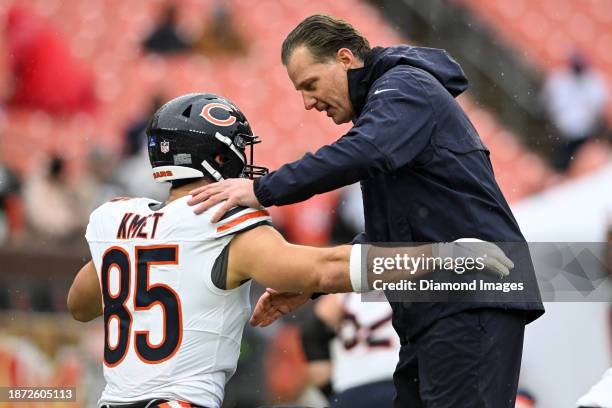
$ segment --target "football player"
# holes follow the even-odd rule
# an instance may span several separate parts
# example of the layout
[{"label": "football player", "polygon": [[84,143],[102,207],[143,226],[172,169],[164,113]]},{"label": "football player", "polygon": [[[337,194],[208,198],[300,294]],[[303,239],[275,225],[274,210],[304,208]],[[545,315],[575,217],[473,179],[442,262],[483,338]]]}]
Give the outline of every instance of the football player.
[{"label": "football player", "polygon": [[[154,179],[171,184],[168,200],[162,203],[146,198],[118,198],[99,207],[91,215],[86,234],[92,258],[78,273],[68,295],[68,308],[77,320],[88,321],[103,314],[105,332],[103,369],[107,384],[97,406],[107,408],[199,407],[216,408],[222,405],[225,384],[236,370],[243,328],[250,314],[249,293],[251,279],[276,290],[295,293],[296,303],[305,302],[312,292],[335,293],[361,290],[359,245],[318,248],[288,244],[270,224],[270,215],[262,208],[232,208],[216,223],[209,222],[218,205],[198,217],[188,205],[189,190],[228,178],[264,175],[267,169],[253,165],[253,146],[258,140],[242,112],[226,98],[210,94],[188,94],[168,102],[155,113],[147,128],[149,154]],[[507,274],[511,263],[500,250],[489,255],[490,266],[498,273]],[[407,248],[420,256],[424,247]]]},{"label": "football player", "polygon": [[373,292],[369,302],[363,302],[360,295],[353,293],[341,294],[322,297],[315,305],[313,314],[302,327],[302,340],[305,354],[309,364],[309,372],[314,384],[320,386],[330,381],[333,392],[330,401],[331,408],[392,407],[395,393],[392,377],[398,361],[400,341],[391,324],[392,311],[382,292]]}]

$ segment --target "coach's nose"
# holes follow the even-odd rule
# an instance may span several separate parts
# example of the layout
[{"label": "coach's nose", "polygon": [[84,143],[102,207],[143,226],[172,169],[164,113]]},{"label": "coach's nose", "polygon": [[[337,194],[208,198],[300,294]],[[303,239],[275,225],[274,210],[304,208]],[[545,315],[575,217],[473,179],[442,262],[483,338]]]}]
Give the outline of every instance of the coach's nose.
[{"label": "coach's nose", "polygon": [[303,100],[305,109],[308,110],[312,109],[315,106],[317,102],[316,98],[313,97],[305,94],[306,93],[302,93]]}]

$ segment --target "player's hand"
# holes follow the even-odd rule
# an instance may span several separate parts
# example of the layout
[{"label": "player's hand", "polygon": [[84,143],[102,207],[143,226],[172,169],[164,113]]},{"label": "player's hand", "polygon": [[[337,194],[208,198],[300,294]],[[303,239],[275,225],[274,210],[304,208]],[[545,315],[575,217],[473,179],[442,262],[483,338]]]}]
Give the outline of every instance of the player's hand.
[{"label": "player's hand", "polygon": [[253,326],[266,327],[282,316],[296,309],[308,301],[311,297],[311,293],[280,293],[272,289],[268,288],[260,298],[257,303],[250,319],[250,324]]},{"label": "player's hand", "polygon": [[200,214],[220,202],[225,201],[219,208],[213,216],[211,222],[218,222],[225,212],[236,206],[259,207],[260,205],[254,193],[253,186],[253,180],[241,178],[235,178],[209,184],[190,191],[191,198],[188,201],[188,205],[192,205],[200,204],[194,210],[195,214]]},{"label": "player's hand", "polygon": [[481,258],[485,270],[501,278],[509,275],[510,270],[514,268],[514,264],[498,246],[492,243],[472,238],[463,238],[450,243],[442,243],[434,244],[433,251],[434,256],[442,258],[473,258],[471,259]]}]

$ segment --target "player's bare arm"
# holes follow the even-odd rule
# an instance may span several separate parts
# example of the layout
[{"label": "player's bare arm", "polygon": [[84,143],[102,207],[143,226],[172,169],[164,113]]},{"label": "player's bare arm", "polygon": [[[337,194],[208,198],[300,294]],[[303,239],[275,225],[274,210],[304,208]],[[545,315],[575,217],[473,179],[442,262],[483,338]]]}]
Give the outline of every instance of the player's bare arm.
[{"label": "player's bare arm", "polygon": [[70,288],[67,300],[67,306],[74,319],[82,322],[86,322],[94,319],[102,314],[102,301],[100,287],[95,267],[92,261],[90,261],[82,267],[75,278]]},{"label": "player's bare arm", "polygon": [[[451,243],[443,243],[406,248],[376,248],[377,255],[391,257],[397,254],[405,254],[410,257],[418,257],[419,255],[445,257],[483,257],[486,271],[502,278],[508,275],[514,264],[499,247],[491,243],[473,239],[461,239]],[[250,321],[250,325],[264,327],[270,324],[283,315],[295,309],[303,304],[308,300],[308,296],[289,293],[280,293],[276,291],[267,291],[260,298],[256,305]],[[413,274],[407,274],[403,271],[392,271],[385,276],[390,281],[398,281],[402,279],[416,279],[431,271],[425,268],[420,268]],[[372,257],[373,252],[369,252],[368,258]],[[368,290],[366,287],[360,290]]]},{"label": "player's bare arm", "polygon": [[[236,236],[231,242],[228,269],[227,288],[238,287],[243,280],[253,278],[261,284],[281,292],[310,292],[337,293],[366,290],[368,289],[352,287],[350,272],[351,252],[354,246],[347,245],[325,248],[317,248],[290,244],[274,228],[267,226],[260,226]],[[409,257],[430,256],[464,256],[474,249],[471,247],[463,247],[461,242],[446,244],[430,244],[413,247],[393,248],[376,248],[376,255],[391,257],[397,254],[405,254]],[[485,262],[488,270],[502,277],[508,274],[513,265],[501,250],[493,244],[480,241],[478,251],[489,255]],[[432,271],[424,265],[408,275],[402,269],[396,272],[392,271],[388,274],[390,280],[416,279]],[[372,257],[373,251],[367,256]]]},{"label": "player's bare arm", "polygon": [[267,226],[261,226],[236,236],[231,242],[228,266],[228,288],[238,287],[242,280],[253,278],[261,284],[285,292],[323,292],[327,293],[348,292],[353,290],[349,275],[349,264],[351,252],[351,246],[347,245],[328,248],[319,248],[289,244],[274,228]]}]

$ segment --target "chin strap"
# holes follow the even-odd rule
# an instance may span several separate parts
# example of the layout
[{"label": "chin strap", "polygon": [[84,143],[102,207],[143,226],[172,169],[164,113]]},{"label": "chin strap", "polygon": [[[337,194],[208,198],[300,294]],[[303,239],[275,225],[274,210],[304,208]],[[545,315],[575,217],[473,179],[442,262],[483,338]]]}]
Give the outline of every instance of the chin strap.
[{"label": "chin strap", "polygon": [[207,160],[203,160],[201,164],[204,168],[216,181],[220,181],[224,179],[220,173],[216,170],[213,167]]}]

